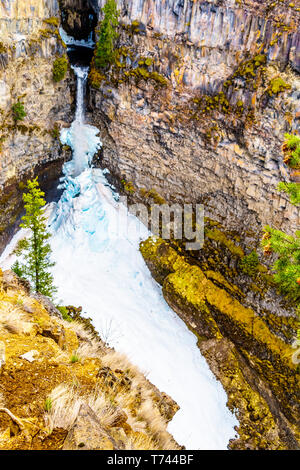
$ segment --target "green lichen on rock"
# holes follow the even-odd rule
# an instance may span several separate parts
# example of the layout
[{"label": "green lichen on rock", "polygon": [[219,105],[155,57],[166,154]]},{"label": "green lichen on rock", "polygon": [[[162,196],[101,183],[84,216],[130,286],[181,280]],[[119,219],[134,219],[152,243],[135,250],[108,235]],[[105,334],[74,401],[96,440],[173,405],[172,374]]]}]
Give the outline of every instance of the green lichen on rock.
[{"label": "green lichen on rock", "polygon": [[151,190],[144,189],[146,188],[141,188],[140,191],[140,195],[144,198],[150,202],[154,202],[156,204],[161,205],[166,204],[166,200],[153,188],[149,189]]},{"label": "green lichen on rock", "polygon": [[225,289],[229,286],[220,287],[221,278],[218,286],[206,276],[199,266],[191,265],[162,239],[149,239],[141,244],[140,249],[145,260],[155,279],[163,285],[163,292],[168,303],[186,320],[190,321],[196,325],[198,331],[210,338],[224,336],[232,341],[237,347],[241,349],[251,365],[267,383],[279,402],[283,413],[294,423],[298,412],[296,406],[299,383],[296,365],[292,362],[293,348],[272,332],[266,322],[251,309],[244,306]]},{"label": "green lichen on rock", "polygon": [[56,17],[51,17],[46,19],[45,18],[44,23],[45,23],[56,28],[58,28],[59,24],[59,19]]},{"label": "green lichen on rock", "polygon": [[287,90],[291,89],[291,85],[287,83],[280,77],[274,77],[276,78],[271,79],[268,87],[267,92],[269,95],[270,96],[278,95],[280,93]]},{"label": "green lichen on rock", "polygon": [[240,355],[233,343],[224,337],[218,340],[209,340],[200,342],[199,346],[211,369],[215,375],[221,382],[228,396],[227,405],[232,412],[236,412],[239,420],[239,424],[237,428],[238,438],[230,441],[229,448],[233,450],[256,449],[276,450],[287,448],[286,444],[281,441],[280,436],[280,431],[272,414],[265,400],[257,391],[249,379],[251,376]]},{"label": "green lichen on rock", "polygon": [[[267,63],[267,58],[265,54],[257,54],[252,58],[248,60],[241,62],[234,73],[231,77],[231,79],[239,78],[245,79],[248,83],[254,81],[252,80],[256,78],[258,70],[262,67]],[[227,84],[230,85],[230,83]]]},{"label": "green lichen on rock", "polygon": [[244,256],[244,252],[242,248],[234,243],[224,232],[216,228],[210,229],[210,228],[205,231],[205,236],[209,239],[214,241],[220,244],[220,245],[224,245],[233,255],[239,257],[237,258],[241,258]]},{"label": "green lichen on rock", "polygon": [[[166,87],[169,83],[166,77],[165,77],[156,70],[154,70],[155,66],[153,57],[138,54],[132,49],[124,46],[115,50],[114,56],[114,60],[111,64],[110,68],[106,71],[104,83],[108,85],[111,84],[118,86],[123,83],[127,83],[133,78],[138,86],[141,80],[153,82],[154,86],[161,87]],[[95,86],[95,88],[99,88],[100,87]]]},{"label": "green lichen on rock", "polygon": [[100,89],[101,85],[105,80],[105,75],[103,74],[94,67],[93,64],[92,64],[89,75],[89,82],[91,86],[92,87],[96,89]]},{"label": "green lichen on rock", "polygon": [[122,179],[121,182],[125,192],[131,194],[131,195],[135,193],[136,191],[136,189],[131,181],[128,182],[124,179]]}]

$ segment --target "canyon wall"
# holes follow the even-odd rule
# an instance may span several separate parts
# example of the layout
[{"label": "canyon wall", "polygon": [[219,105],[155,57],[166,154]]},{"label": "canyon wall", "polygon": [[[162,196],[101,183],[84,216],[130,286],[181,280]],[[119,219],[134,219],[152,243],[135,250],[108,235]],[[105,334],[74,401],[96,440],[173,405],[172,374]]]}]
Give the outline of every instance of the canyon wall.
[{"label": "canyon wall", "polygon": [[[53,82],[53,64],[56,59],[65,55],[65,47],[58,34],[59,16],[58,0],[5,0],[0,2],[0,250],[4,247],[9,235],[8,228],[13,226],[22,209],[21,199],[23,186],[18,184],[34,174],[38,174],[43,187],[48,188],[53,180],[60,174],[62,161],[65,157],[58,140],[58,129],[65,121],[70,122],[72,115],[73,89],[74,79],[68,74],[65,80],[58,83]],[[26,116],[19,120],[14,118],[13,107],[16,103],[22,103]]]},{"label": "canyon wall", "polygon": [[82,39],[87,38],[97,25],[99,11],[98,0],[60,0],[60,5],[63,28],[70,35],[78,39]]},{"label": "canyon wall", "polygon": [[[263,226],[267,223],[292,232],[299,224],[299,211],[289,204],[287,197],[276,189],[279,181],[296,181],[299,175],[290,172],[283,162],[281,147],[285,133],[297,129],[299,124],[300,67],[299,46],[299,8],[289,2],[236,1],[144,0],[120,0],[118,3],[121,23],[116,65],[102,75],[92,70],[89,102],[92,122],[100,128],[104,144],[103,163],[117,179],[131,182],[136,190],[155,188],[167,201],[204,202],[207,216],[222,223],[228,229],[236,231],[245,239],[254,241]],[[105,4],[104,0],[99,0],[100,8]]]}]

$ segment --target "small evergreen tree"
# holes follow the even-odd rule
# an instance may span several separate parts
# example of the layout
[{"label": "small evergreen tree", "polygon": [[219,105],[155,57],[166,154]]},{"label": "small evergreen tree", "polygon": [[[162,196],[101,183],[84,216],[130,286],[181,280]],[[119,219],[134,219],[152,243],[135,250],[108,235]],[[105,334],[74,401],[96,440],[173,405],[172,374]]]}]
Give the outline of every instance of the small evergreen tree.
[{"label": "small evergreen tree", "polygon": [[284,161],[289,167],[299,169],[300,167],[300,138],[298,135],[294,134],[285,134],[285,140],[282,148],[284,155]]},{"label": "small evergreen tree", "polygon": [[26,116],[27,115],[24,108],[24,104],[20,101],[18,100],[14,105],[13,103],[12,109],[13,117],[15,122],[22,121]]},{"label": "small evergreen tree", "polygon": [[289,195],[291,203],[296,206],[300,205],[300,184],[291,182],[291,183],[280,182],[278,185],[278,190],[286,193]]},{"label": "small evergreen tree", "polygon": [[95,66],[98,68],[104,68],[111,64],[115,57],[114,51],[115,47],[115,42],[118,37],[117,26],[118,28],[118,18],[119,14],[115,0],[107,0],[102,10],[104,17],[101,23],[99,33],[99,38],[96,45],[95,54]]},{"label": "small evergreen tree", "polygon": [[35,291],[47,296],[51,298],[56,291],[53,282],[53,277],[48,270],[55,264],[50,261],[51,248],[47,241],[51,235],[47,232],[46,223],[46,219],[44,216],[44,207],[46,203],[43,197],[45,195],[39,187],[37,177],[33,180],[27,182],[27,188],[28,192],[23,194],[23,199],[26,213],[22,218],[22,222],[19,227],[30,229],[31,236],[20,241],[17,246],[15,253],[23,258],[24,262],[16,261],[12,268],[17,275],[30,281],[33,286]]},{"label": "small evergreen tree", "polygon": [[265,232],[262,243],[264,247],[265,254],[276,253],[278,256],[272,267],[275,272],[274,279],[282,292],[296,302],[300,302],[300,231],[295,232],[295,236],[289,235],[279,230],[267,226],[265,228]]},{"label": "small evergreen tree", "polygon": [[[278,256],[272,267],[274,271],[274,280],[278,285],[282,293],[295,302],[298,317],[300,320],[300,230],[296,231],[294,236],[285,233],[266,225],[262,243],[264,249],[264,253],[268,255],[275,252]],[[285,134],[285,141],[282,148],[284,156],[284,162],[292,168],[300,169],[300,138],[296,135]],[[277,189],[286,193],[289,195],[291,203],[296,206],[300,205],[300,183],[290,183],[280,182]],[[298,341],[300,341],[300,326],[297,332]]]},{"label": "small evergreen tree", "polygon": [[[281,291],[296,302],[300,302],[300,231],[296,231],[295,235],[290,235],[266,225],[262,243],[266,256],[274,252],[279,256],[273,265],[273,270],[275,271],[274,278],[278,284]],[[300,148],[300,138],[296,135],[292,135],[286,134],[283,149],[285,157],[284,161],[293,168],[299,164]],[[291,203],[296,206],[300,205],[300,183],[290,183],[280,182],[277,190],[285,192],[289,195]]]}]

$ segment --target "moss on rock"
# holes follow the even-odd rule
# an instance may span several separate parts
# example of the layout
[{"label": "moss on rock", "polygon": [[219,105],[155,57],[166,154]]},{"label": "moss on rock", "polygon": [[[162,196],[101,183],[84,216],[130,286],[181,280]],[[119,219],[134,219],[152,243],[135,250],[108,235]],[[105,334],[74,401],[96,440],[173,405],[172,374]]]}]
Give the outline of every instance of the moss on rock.
[{"label": "moss on rock", "polygon": [[65,78],[68,68],[68,60],[66,56],[64,56],[56,59],[53,64],[53,79],[55,82],[59,82],[63,80]]},{"label": "moss on rock", "polygon": [[[293,348],[271,331],[266,322],[251,309],[245,307],[227,291],[228,285],[224,281],[224,288],[217,285],[209,279],[199,267],[191,265],[162,239],[149,239],[141,244],[141,252],[155,279],[163,285],[163,292],[168,303],[188,322],[194,325],[199,333],[209,338],[218,338],[222,335],[231,340],[243,353],[251,365],[270,388],[278,401],[282,412],[291,422],[296,422],[299,411],[297,407],[297,395],[299,391],[299,379],[296,365],[292,363]],[[217,284],[222,285],[221,277]]]}]

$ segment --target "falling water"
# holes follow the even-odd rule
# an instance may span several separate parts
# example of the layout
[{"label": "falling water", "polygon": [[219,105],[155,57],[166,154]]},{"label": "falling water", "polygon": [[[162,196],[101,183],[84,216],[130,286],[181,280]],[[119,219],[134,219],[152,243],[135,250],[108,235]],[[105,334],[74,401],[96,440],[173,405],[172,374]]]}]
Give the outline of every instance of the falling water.
[{"label": "falling water", "polygon": [[[116,197],[109,185],[102,170],[90,168],[93,156],[101,146],[98,129],[85,123],[84,114],[84,99],[87,68],[74,67],[77,78],[77,106],[75,120],[69,129],[62,129],[61,141],[73,149],[73,159],[64,165],[62,182],[64,191],[60,201],[55,204],[49,219],[52,232],[51,244],[55,263],[53,274],[58,290],[57,302],[63,305],[81,305],[86,315],[92,318],[96,329],[108,340],[109,344],[125,354],[147,374],[151,382],[174,399],[181,408],[167,427],[178,442],[190,449],[225,449],[230,438],[234,437],[236,420],[226,407],[226,395],[221,385],[214,377],[197,346],[197,339],[188,329],[185,324],[166,304],[159,285],[154,281],[139,251],[140,240],[148,236],[148,232],[138,219],[129,214],[126,207],[116,201]],[[14,255],[10,255],[17,241],[25,233],[20,231],[8,246],[0,259],[2,267],[9,267],[15,260]],[[120,232],[120,228],[130,223],[130,233]]]},{"label": "falling water", "polygon": [[68,145],[72,148],[73,154],[72,161],[64,165],[63,172],[66,176],[71,176],[76,177],[85,169],[90,167],[92,159],[94,155],[101,145],[100,139],[97,136],[99,132],[95,127],[85,124],[85,97],[86,83],[88,75],[88,67],[73,66],[73,69],[77,77],[77,91],[76,112],[74,121],[69,129],[63,129],[61,133],[61,142],[66,145]]},{"label": "falling water", "polygon": [[73,68],[77,77],[77,90],[76,105],[76,109],[75,122],[76,122],[80,125],[84,123],[85,103],[85,101],[84,96],[85,98],[86,83],[88,75],[89,68],[87,67],[78,67],[74,66]]}]

